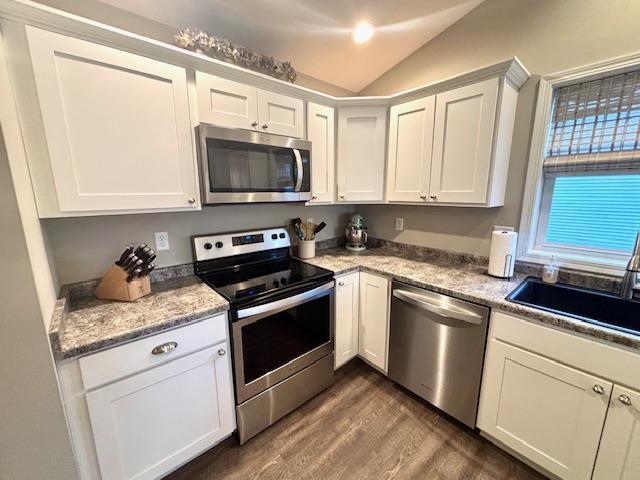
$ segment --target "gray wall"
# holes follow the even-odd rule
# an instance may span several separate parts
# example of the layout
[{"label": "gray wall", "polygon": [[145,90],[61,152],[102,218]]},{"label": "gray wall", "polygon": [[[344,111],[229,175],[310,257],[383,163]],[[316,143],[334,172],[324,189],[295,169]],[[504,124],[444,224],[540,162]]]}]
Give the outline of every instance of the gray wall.
[{"label": "gray wall", "polygon": [[72,452],[65,421],[52,358],[41,310],[38,302],[36,289],[5,150],[0,135],[0,233],[0,263],[2,267],[0,278],[0,323],[2,328],[0,339],[0,478],[8,480],[73,479],[75,475]]},{"label": "gray wall", "polygon": [[250,204],[245,205],[206,207],[201,212],[185,212],[72,218],[43,220],[43,225],[49,239],[60,282],[64,284],[101,277],[126,244],[145,242],[155,247],[154,232],[166,231],[169,235],[170,250],[158,252],[157,264],[161,267],[193,262],[190,239],[192,235],[244,230],[275,226],[285,226],[292,217],[313,218],[315,223],[326,222],[327,226],[316,238],[321,240],[343,235],[345,225],[353,206],[318,206],[306,207],[302,204]]},{"label": "gray wall", "polygon": [[[371,206],[361,209],[368,219],[371,234],[383,238],[471,253],[488,254],[491,225],[519,226],[535,100],[539,76],[611,58],[640,50],[640,35],[638,29],[640,2],[636,0],[487,0],[448,29],[364,89],[360,95],[387,94],[452,76],[517,55],[534,76],[522,88],[518,102],[505,207],[490,209],[477,209],[453,207]],[[394,217],[404,217],[405,232],[395,232]]]}]

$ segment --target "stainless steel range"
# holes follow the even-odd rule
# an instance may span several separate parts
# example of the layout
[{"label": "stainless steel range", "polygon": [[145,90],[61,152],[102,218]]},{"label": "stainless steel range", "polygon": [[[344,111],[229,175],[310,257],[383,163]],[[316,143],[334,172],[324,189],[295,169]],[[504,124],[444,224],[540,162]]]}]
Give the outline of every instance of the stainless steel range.
[{"label": "stainless steel range", "polygon": [[242,444],[332,384],[334,343],[333,326],[333,304],[334,300],[333,273],[290,257],[290,237],[285,228],[273,228],[264,230],[193,237],[194,270],[202,280],[227,299],[231,303],[230,318],[239,438]]}]

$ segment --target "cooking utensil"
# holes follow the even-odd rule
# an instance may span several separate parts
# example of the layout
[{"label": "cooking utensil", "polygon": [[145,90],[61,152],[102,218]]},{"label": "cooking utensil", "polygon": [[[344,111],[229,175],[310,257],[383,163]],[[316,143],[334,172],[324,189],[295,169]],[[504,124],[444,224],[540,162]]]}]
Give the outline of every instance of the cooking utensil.
[{"label": "cooking utensil", "polygon": [[319,224],[315,226],[314,232],[314,236],[316,235],[325,228],[327,224],[324,221]]}]

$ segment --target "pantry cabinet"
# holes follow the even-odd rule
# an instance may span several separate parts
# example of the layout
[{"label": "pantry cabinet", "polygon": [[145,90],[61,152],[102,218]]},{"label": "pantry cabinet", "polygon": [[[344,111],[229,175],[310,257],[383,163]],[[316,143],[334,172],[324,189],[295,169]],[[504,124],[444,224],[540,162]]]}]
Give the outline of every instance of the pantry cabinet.
[{"label": "pantry cabinet", "polygon": [[493,312],[491,321],[485,361],[477,426],[489,437],[527,459],[542,470],[563,479],[577,480],[634,479],[640,476],[640,380],[637,373],[640,368],[640,354],[630,349],[587,338],[500,312]]},{"label": "pantry cabinet", "polygon": [[388,362],[389,314],[389,279],[365,272],[361,272],[359,289],[360,293],[359,305],[360,311],[358,350],[359,355],[365,360],[386,374]]},{"label": "pantry cabinet", "polygon": [[338,202],[383,202],[384,173],[385,169],[386,107],[347,107],[338,109],[338,160],[337,164],[338,180]]},{"label": "pantry cabinet", "polygon": [[[164,210],[191,210],[199,208],[197,169],[189,110],[185,69],[120,50],[27,26],[24,31],[30,65],[16,63],[18,97],[21,102],[23,118],[30,127],[25,138],[37,205],[40,217],[48,217]],[[36,136],[37,126],[41,128],[45,135]],[[32,84],[37,96],[27,90]]]},{"label": "pantry cabinet", "polygon": [[335,309],[335,360],[334,365],[336,369],[356,356],[358,352],[359,308],[359,272],[350,273],[336,278]]},{"label": "pantry cabinet", "polygon": [[426,202],[428,198],[433,138],[433,132],[435,108],[435,97],[431,96],[401,104],[392,106],[390,110],[390,118],[387,181],[387,201],[392,202]]},{"label": "pantry cabinet", "polygon": [[311,165],[311,204],[333,203],[335,194],[335,176],[334,172],[335,160],[335,114],[333,108],[313,103],[308,103],[307,110],[307,139],[312,142]]},{"label": "pantry cabinet", "polygon": [[255,87],[201,72],[196,72],[196,85],[199,122],[230,128],[239,128],[292,137],[302,138],[304,134],[304,106],[302,100],[288,96],[264,90]]},{"label": "pantry cabinet", "polygon": [[634,480],[640,478],[640,391],[634,390],[616,385],[613,390],[594,471],[593,480]]}]

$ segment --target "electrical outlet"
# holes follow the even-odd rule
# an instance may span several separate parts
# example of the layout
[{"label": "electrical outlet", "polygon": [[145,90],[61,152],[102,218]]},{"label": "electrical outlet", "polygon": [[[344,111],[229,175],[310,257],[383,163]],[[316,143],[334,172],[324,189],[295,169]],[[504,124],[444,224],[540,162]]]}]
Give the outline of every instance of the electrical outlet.
[{"label": "electrical outlet", "polygon": [[154,233],[155,237],[156,251],[167,250],[171,249],[170,248],[168,233],[169,232],[156,232]]},{"label": "electrical outlet", "polygon": [[402,218],[396,218],[395,221],[395,230],[399,231],[403,231],[404,229],[404,219]]}]

